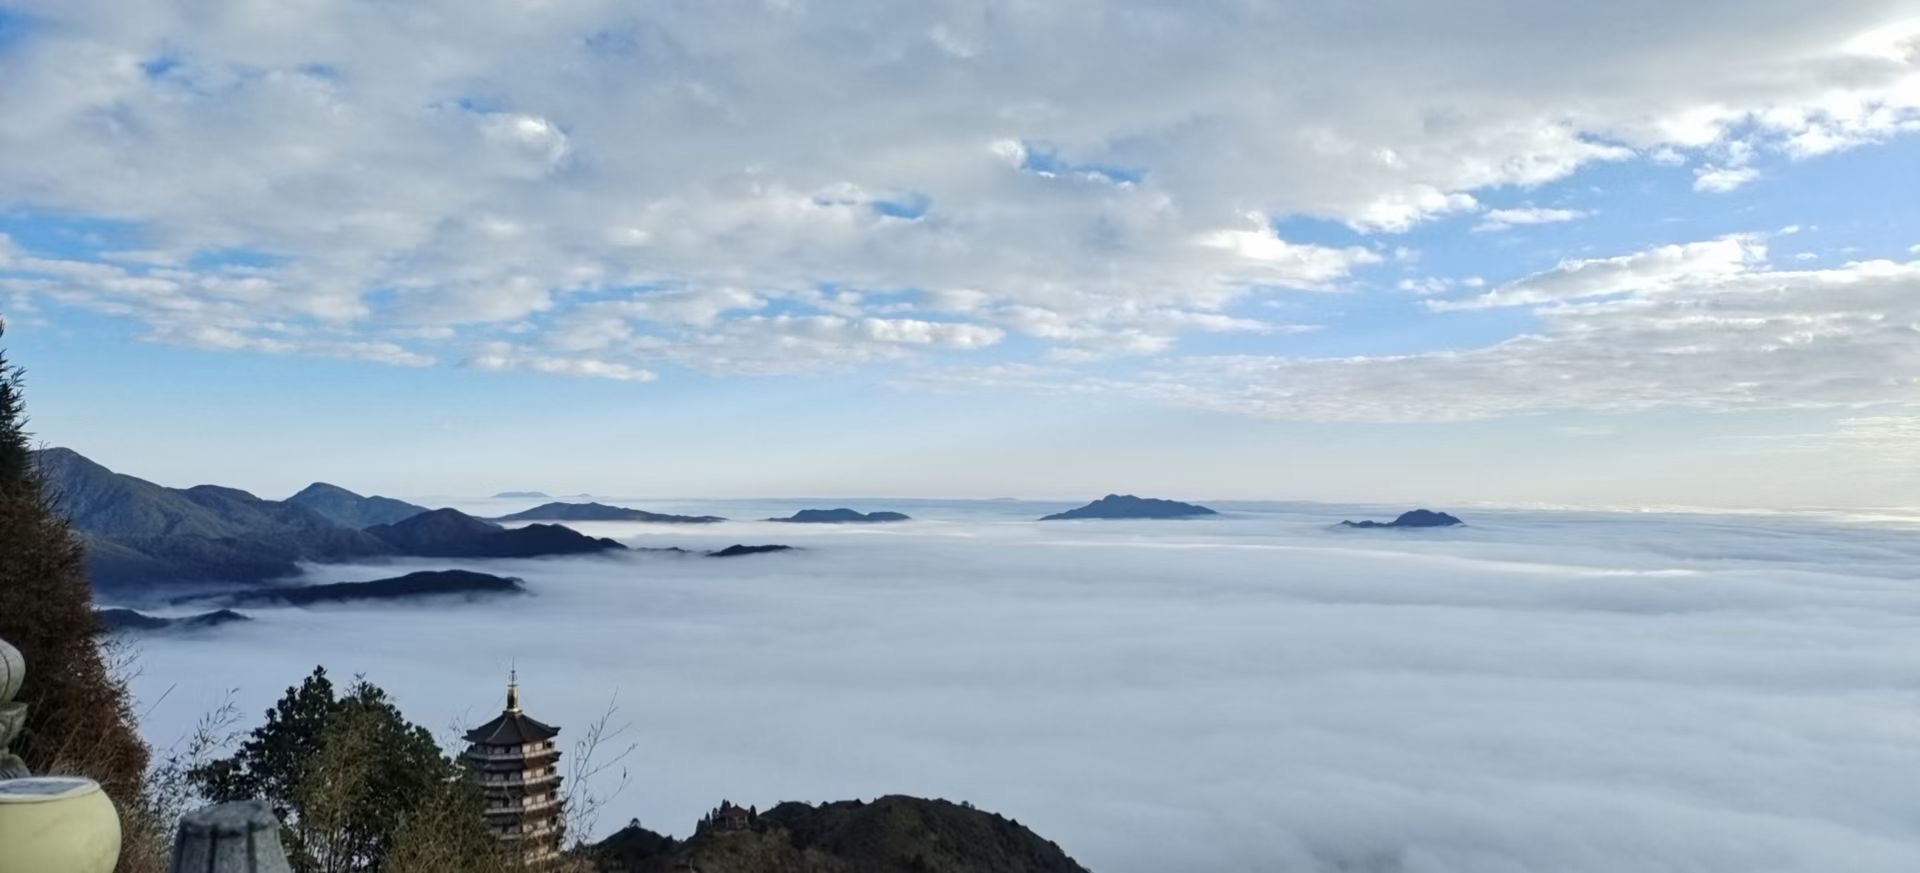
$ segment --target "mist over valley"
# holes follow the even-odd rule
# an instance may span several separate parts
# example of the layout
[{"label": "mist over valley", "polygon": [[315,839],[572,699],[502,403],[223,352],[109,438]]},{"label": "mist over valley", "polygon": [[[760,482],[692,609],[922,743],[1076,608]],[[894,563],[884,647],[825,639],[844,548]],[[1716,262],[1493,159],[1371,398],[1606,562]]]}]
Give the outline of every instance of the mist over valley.
[{"label": "mist over valley", "polygon": [[[139,693],[149,739],[164,748],[228,693],[253,713],[314,665],[379,681],[424,725],[471,725],[492,715],[507,667],[518,665],[529,712],[576,730],[615,703],[635,743],[630,785],[602,814],[602,835],[635,817],[653,830],[679,834],[721,794],[746,803],[906,794],[966,800],[1018,819],[1096,871],[1283,869],[1309,871],[1621,870],[1623,857],[1679,859],[1687,870],[1905,870],[1920,861],[1909,816],[1920,789],[1902,775],[1916,750],[1913,703],[1903,684],[1920,656],[1914,526],[1809,515],[1472,510],[1464,527],[1364,531],[1335,527],[1340,518],[1393,518],[1400,507],[1209,501],[1221,516],[1181,521],[1035,521],[1068,505],[1019,501],[636,501],[596,499],[666,513],[754,520],[839,504],[907,512],[915,521],[873,524],[571,522],[568,526],[631,550],[528,560],[401,558],[308,566],[300,584],[365,581],[417,569],[466,569],[524,580],[527,596],[469,602],[365,603],[246,610],[253,620],[201,632],[140,637]],[[716,562],[688,556],[741,543],[790,543],[796,550]],[[528,506],[527,499],[457,502],[471,516],[500,517]]]}]

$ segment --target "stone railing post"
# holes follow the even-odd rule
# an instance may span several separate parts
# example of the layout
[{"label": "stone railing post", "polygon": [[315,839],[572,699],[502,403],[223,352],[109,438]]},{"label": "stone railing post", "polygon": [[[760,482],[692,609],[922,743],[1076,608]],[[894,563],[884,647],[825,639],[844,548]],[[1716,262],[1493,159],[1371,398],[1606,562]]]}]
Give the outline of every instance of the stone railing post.
[{"label": "stone railing post", "polygon": [[0,779],[21,778],[29,775],[23,761],[9,752],[9,745],[19,734],[24,727],[26,716],[26,705],[13,701],[25,679],[25,664],[21,653],[4,639],[0,639]]},{"label": "stone railing post", "polygon": [[281,824],[265,801],[250,800],[224,803],[203,808],[184,817],[179,826],[172,859],[172,873],[290,873],[290,867],[280,841]]}]

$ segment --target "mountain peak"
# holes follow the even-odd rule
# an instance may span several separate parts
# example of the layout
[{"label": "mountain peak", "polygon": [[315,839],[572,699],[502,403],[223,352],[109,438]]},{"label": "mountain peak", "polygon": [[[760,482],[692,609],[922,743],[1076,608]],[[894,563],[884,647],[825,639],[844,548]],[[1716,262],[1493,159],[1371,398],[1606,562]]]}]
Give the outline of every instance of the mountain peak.
[{"label": "mountain peak", "polygon": [[523,511],[502,516],[497,520],[506,521],[626,521],[689,524],[716,523],[726,519],[716,516],[691,516],[657,513],[593,502],[579,503],[551,502]]},{"label": "mountain peak", "polygon": [[1200,505],[1157,498],[1144,498],[1129,494],[1110,494],[1078,508],[1045,516],[1040,520],[1108,519],[1157,519],[1217,515],[1216,511]]},{"label": "mountain peak", "polygon": [[305,498],[309,499],[321,497],[347,497],[357,499],[363,499],[362,495],[345,488],[328,483],[315,481],[287,499],[291,502]]},{"label": "mountain peak", "polygon": [[608,539],[596,539],[559,525],[537,524],[516,528],[505,528],[450,508],[443,508],[422,513],[397,523],[369,527],[365,531],[407,554],[431,557],[533,557],[561,554],[575,554],[626,549],[621,543]]},{"label": "mountain peak", "polygon": [[426,507],[380,496],[367,497],[338,486],[323,482],[314,482],[289,498],[284,502],[311,510],[337,524],[358,529],[401,521],[427,511]]}]

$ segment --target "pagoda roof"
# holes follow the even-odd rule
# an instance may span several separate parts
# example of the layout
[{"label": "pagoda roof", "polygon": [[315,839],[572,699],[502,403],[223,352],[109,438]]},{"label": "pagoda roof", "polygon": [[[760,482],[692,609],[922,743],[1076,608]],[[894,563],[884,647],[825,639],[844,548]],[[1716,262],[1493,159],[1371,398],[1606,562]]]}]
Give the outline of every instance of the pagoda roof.
[{"label": "pagoda roof", "polygon": [[548,740],[559,733],[559,728],[545,724],[524,714],[520,706],[516,671],[510,674],[504,711],[493,720],[468,732],[465,737],[470,743],[502,746],[523,744]]},{"label": "pagoda roof", "polygon": [[516,745],[547,740],[557,735],[560,729],[541,722],[516,710],[508,710],[489,722],[466,733],[465,738],[470,743],[489,745]]}]

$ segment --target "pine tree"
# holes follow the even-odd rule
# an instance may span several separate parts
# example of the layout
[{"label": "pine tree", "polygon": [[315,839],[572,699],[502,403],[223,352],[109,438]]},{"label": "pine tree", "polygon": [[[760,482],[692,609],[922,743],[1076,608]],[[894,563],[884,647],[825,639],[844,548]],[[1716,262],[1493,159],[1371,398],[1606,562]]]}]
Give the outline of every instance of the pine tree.
[{"label": "pine tree", "polygon": [[14,749],[34,772],[79,774],[96,780],[122,805],[138,802],[150,752],[137,734],[129,690],[109,667],[85,571],[82,544],[52,502],[35,470],[23,400],[24,372],[9,363],[0,349],[0,634],[23,653],[29,669],[19,700],[29,706],[27,725]]},{"label": "pine tree", "polygon": [[[25,428],[26,419],[22,391],[24,380],[23,371],[8,364],[3,349],[0,349],[0,483],[19,483],[27,480],[31,472],[30,437]],[[4,323],[0,323],[0,336],[4,336]]]}]

